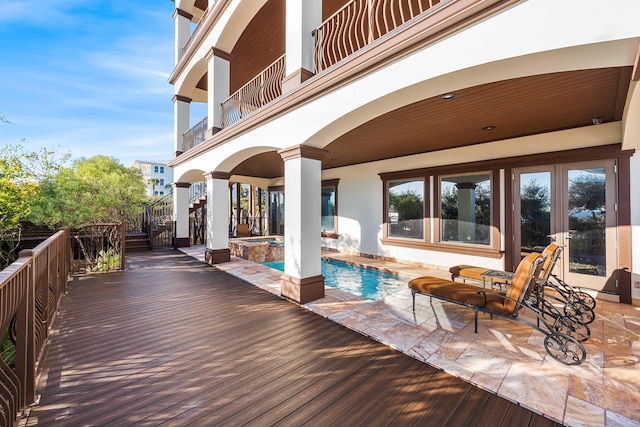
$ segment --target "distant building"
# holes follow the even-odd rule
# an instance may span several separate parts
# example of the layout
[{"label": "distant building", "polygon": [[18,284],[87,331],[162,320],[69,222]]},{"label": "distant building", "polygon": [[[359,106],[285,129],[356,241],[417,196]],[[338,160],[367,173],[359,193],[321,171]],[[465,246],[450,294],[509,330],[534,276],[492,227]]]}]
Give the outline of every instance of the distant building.
[{"label": "distant building", "polygon": [[146,190],[145,194],[150,197],[160,197],[171,193],[171,185],[173,181],[173,169],[167,166],[167,162],[163,161],[148,161],[136,160],[132,166],[133,167],[140,170],[143,176]]}]

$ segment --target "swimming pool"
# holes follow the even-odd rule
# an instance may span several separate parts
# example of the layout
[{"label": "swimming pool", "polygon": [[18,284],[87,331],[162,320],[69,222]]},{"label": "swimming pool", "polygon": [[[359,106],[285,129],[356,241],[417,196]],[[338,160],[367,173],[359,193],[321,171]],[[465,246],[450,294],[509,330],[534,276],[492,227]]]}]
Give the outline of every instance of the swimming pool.
[{"label": "swimming pool", "polygon": [[[346,291],[359,296],[372,300],[377,300],[397,292],[407,286],[406,281],[398,278],[398,276],[390,273],[382,272],[372,269],[368,269],[339,262],[323,259],[321,265],[321,272],[325,279],[325,285],[334,288]],[[284,261],[263,262],[262,264],[284,272]]]}]

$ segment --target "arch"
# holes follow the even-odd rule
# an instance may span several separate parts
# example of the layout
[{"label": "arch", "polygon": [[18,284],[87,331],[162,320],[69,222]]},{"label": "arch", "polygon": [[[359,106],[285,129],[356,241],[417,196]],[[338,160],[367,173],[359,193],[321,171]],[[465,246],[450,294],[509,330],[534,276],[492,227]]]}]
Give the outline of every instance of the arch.
[{"label": "arch", "polygon": [[203,76],[207,74],[208,70],[208,66],[207,62],[203,57],[191,67],[183,80],[175,88],[175,94],[191,98],[195,102],[207,102],[207,93],[198,89],[196,86]]},{"label": "arch", "polygon": [[213,46],[226,52],[231,52],[237,41],[241,35],[253,18],[258,12],[269,0],[254,0],[250,1],[237,1],[233,3],[235,7],[229,8],[232,10],[225,23],[216,33],[215,37],[212,41]]},{"label": "arch", "polygon": [[198,169],[190,169],[184,172],[183,172],[178,177],[174,178],[174,182],[178,183],[183,182],[193,183],[197,182],[204,181],[204,177],[205,171]]}]

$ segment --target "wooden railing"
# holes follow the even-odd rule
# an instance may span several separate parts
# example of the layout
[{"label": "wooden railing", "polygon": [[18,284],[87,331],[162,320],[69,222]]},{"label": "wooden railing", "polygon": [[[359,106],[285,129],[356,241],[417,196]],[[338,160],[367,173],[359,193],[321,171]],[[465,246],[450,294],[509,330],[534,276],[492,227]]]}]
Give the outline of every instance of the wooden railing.
[{"label": "wooden railing", "polygon": [[18,414],[36,400],[36,378],[42,367],[42,363],[46,354],[47,338],[56,317],[61,298],[66,289],[71,267],[70,230],[63,229],[33,249],[21,251],[18,259],[0,273],[0,329],[3,333],[8,330],[11,340],[15,346],[15,357],[12,362],[0,357],[0,425],[9,426],[15,424]]},{"label": "wooden railing", "polygon": [[314,33],[315,40],[314,65],[317,73],[331,66],[417,16],[434,10],[435,6],[457,0],[352,0],[324,22]]},{"label": "wooden railing", "polygon": [[183,134],[182,143],[182,151],[185,152],[194,147],[202,143],[206,138],[206,134],[208,123],[208,117],[204,117],[202,120],[195,125],[189,130]]},{"label": "wooden railing", "polygon": [[283,55],[226,100],[222,104],[222,120],[221,127],[225,128],[237,122],[278,97],[282,94],[282,83],[285,73],[285,55]]}]

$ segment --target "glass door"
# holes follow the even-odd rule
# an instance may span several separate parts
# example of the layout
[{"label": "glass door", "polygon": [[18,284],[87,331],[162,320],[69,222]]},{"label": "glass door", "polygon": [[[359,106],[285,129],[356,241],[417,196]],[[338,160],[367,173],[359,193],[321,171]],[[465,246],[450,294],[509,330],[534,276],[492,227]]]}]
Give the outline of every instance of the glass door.
[{"label": "glass door", "polygon": [[522,259],[532,252],[540,252],[551,242],[556,241],[556,218],[552,214],[556,209],[554,185],[555,175],[553,167],[544,167],[540,168],[525,168],[514,171],[514,207],[514,254],[512,262],[513,272]]},{"label": "glass door", "polygon": [[615,164],[612,160],[515,169],[513,176],[513,197],[514,251],[511,268],[516,267],[522,258],[532,252],[540,252],[552,241],[564,248],[554,272],[571,285],[617,294],[615,270],[617,264],[616,241],[617,216],[615,210],[616,192]]},{"label": "glass door", "polygon": [[[618,293],[613,274],[617,263],[616,254],[616,239],[615,184],[614,161],[566,165],[563,172],[563,190],[562,211],[563,227],[561,231],[564,248],[563,267],[564,280],[571,284],[612,293]],[[607,282],[610,277],[614,280]]]},{"label": "glass door", "polygon": [[269,235],[284,235],[284,191],[273,191],[269,190]]}]

